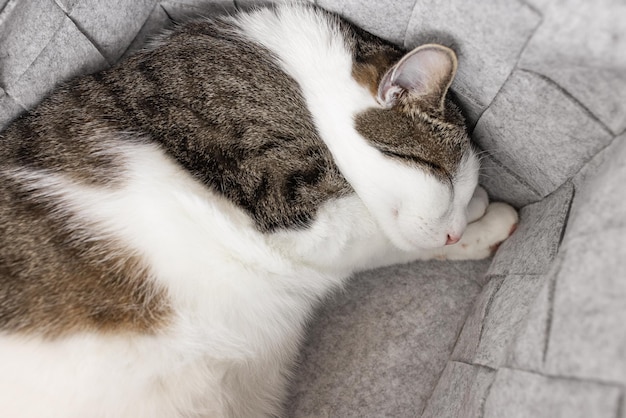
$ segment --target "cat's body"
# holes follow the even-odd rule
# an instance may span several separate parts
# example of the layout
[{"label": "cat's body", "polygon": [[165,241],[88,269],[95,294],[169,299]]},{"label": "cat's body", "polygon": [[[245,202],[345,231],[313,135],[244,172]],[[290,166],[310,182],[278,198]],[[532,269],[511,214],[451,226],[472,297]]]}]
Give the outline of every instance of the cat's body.
[{"label": "cat's body", "polygon": [[[509,206],[488,203],[483,191],[475,193],[479,164],[470,146],[458,110],[445,97],[457,64],[449,49],[430,45],[404,57],[400,50],[314,7],[283,6],[210,22],[202,19],[176,29],[150,50],[143,51],[114,69],[83,78],[62,88],[0,135],[0,417],[254,417],[280,415],[286,384],[306,322],[317,302],[357,270],[419,259],[440,258],[483,258],[509,234],[517,216]],[[460,243],[444,247],[460,238],[467,221],[471,222]]]}]

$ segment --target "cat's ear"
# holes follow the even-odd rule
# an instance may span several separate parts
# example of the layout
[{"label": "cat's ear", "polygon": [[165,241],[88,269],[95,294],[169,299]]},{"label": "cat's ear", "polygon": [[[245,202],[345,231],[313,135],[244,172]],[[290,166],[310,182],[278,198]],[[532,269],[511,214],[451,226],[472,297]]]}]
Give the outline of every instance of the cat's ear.
[{"label": "cat's ear", "polygon": [[439,110],[443,108],[445,96],[454,78],[457,68],[457,59],[454,51],[444,46],[435,44],[427,44],[416,48],[407,54],[397,63],[388,70],[379,83],[377,99],[384,107],[392,107],[402,93],[407,93],[408,99],[422,102],[432,108]]}]

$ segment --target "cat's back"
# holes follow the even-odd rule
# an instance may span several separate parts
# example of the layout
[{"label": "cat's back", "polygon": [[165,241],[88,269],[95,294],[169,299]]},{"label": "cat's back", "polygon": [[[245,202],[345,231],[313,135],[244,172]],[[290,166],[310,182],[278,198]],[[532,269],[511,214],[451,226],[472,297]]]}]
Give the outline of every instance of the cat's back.
[{"label": "cat's back", "polygon": [[282,5],[214,20],[200,19],[176,27],[145,50],[110,69],[68,82],[0,134],[0,416],[69,417],[278,416],[306,322],[317,302],[359,268],[383,264],[402,247],[401,260],[451,241],[466,222],[465,210],[477,184],[477,165],[459,110],[446,96],[456,70],[456,55],[446,47],[428,44],[406,53],[330,13],[309,5]]},{"label": "cat's back", "polygon": [[[349,46],[334,17],[311,7],[283,7],[217,20],[197,20],[176,28],[151,47],[113,68],[65,84],[0,134],[0,332],[0,362],[4,371],[0,386],[0,413],[45,416],[56,409],[69,416],[174,416],[191,408],[211,415],[224,404],[223,392],[245,390],[237,374],[225,378],[224,365],[245,361],[246,356],[263,358],[256,379],[244,382],[251,387],[263,386],[274,378],[277,388],[287,379],[284,371],[274,371],[271,356],[286,359],[294,356],[303,323],[316,297],[306,280],[292,281],[303,274],[268,245],[267,236],[277,231],[306,229],[324,203],[352,193],[323,140],[309,88],[319,83],[321,93],[337,90],[337,104],[350,95],[341,95],[341,85],[322,86],[339,69],[351,78],[352,64]],[[276,394],[268,393],[259,410],[276,413]],[[262,315],[283,328],[254,326]],[[31,402],[33,393],[41,394],[40,403]],[[305,302],[301,292],[309,292],[312,300]],[[305,87],[302,77],[314,82]],[[207,392],[217,398],[206,401]]]}]

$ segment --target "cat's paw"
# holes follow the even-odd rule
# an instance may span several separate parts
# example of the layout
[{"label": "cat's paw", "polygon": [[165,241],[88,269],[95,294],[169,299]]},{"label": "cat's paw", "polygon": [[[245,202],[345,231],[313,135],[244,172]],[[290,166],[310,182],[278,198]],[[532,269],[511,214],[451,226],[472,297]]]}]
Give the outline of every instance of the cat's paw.
[{"label": "cat's paw", "polygon": [[477,186],[471,199],[468,205],[467,212],[467,217],[468,223],[472,223],[481,218],[485,214],[487,207],[489,203],[489,198],[487,193],[483,187]]},{"label": "cat's paw", "polygon": [[446,251],[445,258],[457,260],[482,259],[488,257],[494,253],[502,242],[508,238],[516,229],[518,221],[518,215],[516,210],[508,204],[496,202],[488,205],[484,215],[479,219],[473,223],[469,224],[461,240],[454,245],[446,247]]}]

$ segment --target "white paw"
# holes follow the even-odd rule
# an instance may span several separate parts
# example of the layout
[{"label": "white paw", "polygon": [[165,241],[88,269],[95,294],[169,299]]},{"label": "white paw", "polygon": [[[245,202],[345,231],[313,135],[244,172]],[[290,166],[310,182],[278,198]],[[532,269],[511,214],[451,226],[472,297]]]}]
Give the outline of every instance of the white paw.
[{"label": "white paw", "polygon": [[488,205],[485,212],[484,216],[473,223],[469,224],[462,238],[457,244],[447,247],[450,251],[446,253],[446,258],[459,260],[474,259],[480,259],[488,257],[493,254],[501,243],[505,240],[514,232],[518,222],[518,215],[515,209],[509,205],[504,203],[496,202]]},{"label": "white paw", "polygon": [[479,219],[484,215],[486,210],[489,203],[488,195],[484,188],[477,186],[471,199],[468,205],[467,211],[467,215],[468,223],[471,223]]}]

